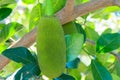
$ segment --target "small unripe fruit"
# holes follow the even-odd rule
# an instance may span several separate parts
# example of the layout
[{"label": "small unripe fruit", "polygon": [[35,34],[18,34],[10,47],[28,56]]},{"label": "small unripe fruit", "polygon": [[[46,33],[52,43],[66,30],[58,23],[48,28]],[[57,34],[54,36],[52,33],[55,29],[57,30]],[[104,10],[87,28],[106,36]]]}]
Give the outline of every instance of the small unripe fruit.
[{"label": "small unripe fruit", "polygon": [[60,21],[55,17],[42,17],[39,22],[39,23],[37,27],[37,45],[38,59],[39,65],[41,70],[44,75],[50,78],[54,78],[60,76],[64,71],[66,63],[66,48],[64,34]]},{"label": "small unripe fruit", "polygon": [[63,25],[64,34],[66,34],[64,35],[75,33],[79,32],[77,30],[74,22],[69,22]]}]

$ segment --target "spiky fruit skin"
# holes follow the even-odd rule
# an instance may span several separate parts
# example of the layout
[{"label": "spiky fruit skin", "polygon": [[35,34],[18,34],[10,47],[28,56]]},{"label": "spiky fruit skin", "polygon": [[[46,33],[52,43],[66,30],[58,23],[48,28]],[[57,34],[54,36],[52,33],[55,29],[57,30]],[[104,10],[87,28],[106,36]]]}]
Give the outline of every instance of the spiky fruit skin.
[{"label": "spiky fruit skin", "polygon": [[42,17],[39,22],[37,29],[37,50],[38,54],[37,54],[39,65],[41,70],[44,75],[50,78],[54,78],[60,76],[64,71],[66,63],[66,46],[65,42],[64,33],[61,25],[59,20],[55,17]]},{"label": "spiky fruit skin", "polygon": [[75,22],[69,22],[63,25],[64,34],[66,35],[68,34],[77,33],[78,32],[74,23]]}]

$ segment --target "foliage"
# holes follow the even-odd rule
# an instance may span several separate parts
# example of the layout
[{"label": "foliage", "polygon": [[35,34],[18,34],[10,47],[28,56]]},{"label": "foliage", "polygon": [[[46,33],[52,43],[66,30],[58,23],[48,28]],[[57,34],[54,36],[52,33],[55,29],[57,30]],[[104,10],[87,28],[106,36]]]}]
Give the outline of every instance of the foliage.
[{"label": "foliage", "polygon": [[[119,80],[120,78],[120,46],[120,25],[119,27],[120,21],[120,8],[115,6],[111,6],[103,9],[100,9],[91,13],[79,17],[74,20],[73,21],[75,26],[77,30],[77,33],[75,33],[64,35],[64,38],[66,42],[66,49],[67,47],[66,56],[66,60],[67,58],[65,69],[63,73],[59,76],[51,80]],[[0,0],[0,52],[5,56],[12,60],[12,62],[8,65],[1,71],[0,72],[0,78],[3,77],[7,80],[7,79],[18,80],[36,80],[38,79],[43,80],[47,80],[46,78],[40,69],[38,62],[36,47],[36,44],[32,46],[28,49],[22,46],[14,48],[9,48],[12,44],[33,29],[39,23],[39,19],[43,16],[53,16],[65,6],[66,0]],[[91,0],[75,0],[75,5],[78,5],[83,4]],[[53,58],[54,60],[54,55]]]}]

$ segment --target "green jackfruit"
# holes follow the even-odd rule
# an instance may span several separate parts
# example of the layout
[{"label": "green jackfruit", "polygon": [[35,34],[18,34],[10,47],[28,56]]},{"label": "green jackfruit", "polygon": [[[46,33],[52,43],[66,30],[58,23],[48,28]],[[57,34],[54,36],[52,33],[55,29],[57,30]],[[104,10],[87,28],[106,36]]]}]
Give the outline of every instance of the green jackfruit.
[{"label": "green jackfruit", "polygon": [[61,25],[59,20],[55,17],[43,17],[40,19],[37,29],[38,27],[37,32],[37,45],[38,59],[39,65],[41,70],[44,75],[50,78],[54,78],[60,76],[64,71],[66,63],[66,46],[65,42],[64,33]]},{"label": "green jackfruit", "polygon": [[63,25],[64,34],[66,34],[64,35],[75,33],[79,32],[77,30],[74,22],[69,22]]}]

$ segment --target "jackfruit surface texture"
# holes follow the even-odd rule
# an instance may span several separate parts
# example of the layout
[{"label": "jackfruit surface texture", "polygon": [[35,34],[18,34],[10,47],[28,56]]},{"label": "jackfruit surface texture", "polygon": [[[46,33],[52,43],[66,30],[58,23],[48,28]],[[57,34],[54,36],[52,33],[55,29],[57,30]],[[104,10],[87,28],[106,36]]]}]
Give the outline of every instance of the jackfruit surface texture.
[{"label": "jackfruit surface texture", "polygon": [[54,78],[60,76],[64,71],[66,63],[66,47],[64,35],[64,32],[61,25],[60,20],[59,22],[58,18],[54,17],[42,17],[39,22],[37,26],[37,40],[36,38],[37,46],[36,44],[37,48],[37,54],[39,65],[41,70],[44,75],[50,78]]}]

